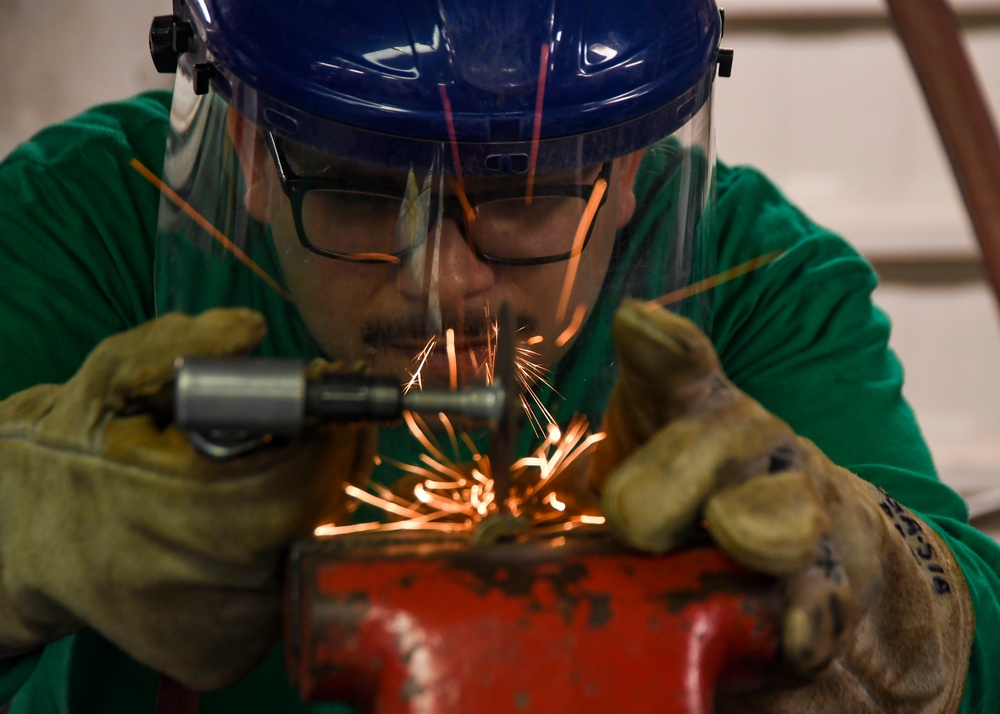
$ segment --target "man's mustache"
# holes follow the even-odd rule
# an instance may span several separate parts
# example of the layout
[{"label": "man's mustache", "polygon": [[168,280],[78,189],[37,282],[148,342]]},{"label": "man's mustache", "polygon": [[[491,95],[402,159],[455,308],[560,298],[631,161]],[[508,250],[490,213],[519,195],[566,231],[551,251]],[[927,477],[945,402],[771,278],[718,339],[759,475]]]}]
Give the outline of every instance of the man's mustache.
[{"label": "man's mustache", "polygon": [[[365,344],[376,347],[410,343],[426,342],[433,337],[442,338],[449,329],[454,331],[456,340],[472,342],[486,341],[493,338],[496,317],[481,308],[461,315],[454,313],[442,314],[440,327],[433,326],[424,311],[413,310],[402,313],[384,314],[368,319],[361,327],[361,336]],[[528,336],[538,334],[538,320],[529,312],[516,313],[515,321],[519,335]]]}]

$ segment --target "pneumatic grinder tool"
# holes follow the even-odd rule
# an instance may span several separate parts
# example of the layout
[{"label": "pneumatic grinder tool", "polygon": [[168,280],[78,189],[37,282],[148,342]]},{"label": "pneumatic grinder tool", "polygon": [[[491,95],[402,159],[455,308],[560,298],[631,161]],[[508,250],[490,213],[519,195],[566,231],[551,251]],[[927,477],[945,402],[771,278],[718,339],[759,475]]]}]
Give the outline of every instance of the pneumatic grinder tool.
[{"label": "pneumatic grinder tool", "polygon": [[505,393],[501,384],[474,386],[455,391],[431,389],[405,391],[393,378],[352,373],[331,373],[308,379],[303,360],[268,358],[185,358],[178,363],[174,384],[173,411],[176,426],[189,432],[195,446],[210,456],[221,458],[233,456],[253,448],[271,436],[296,436],[308,421],[390,421],[400,418],[404,411],[432,414],[445,413],[494,424],[499,423],[505,411]]}]

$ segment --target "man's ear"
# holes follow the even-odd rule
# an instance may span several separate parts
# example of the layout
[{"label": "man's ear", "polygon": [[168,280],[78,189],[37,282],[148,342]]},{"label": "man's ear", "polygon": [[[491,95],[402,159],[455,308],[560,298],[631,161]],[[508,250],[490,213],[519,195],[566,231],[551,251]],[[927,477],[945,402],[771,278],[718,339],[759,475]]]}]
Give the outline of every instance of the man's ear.
[{"label": "man's ear", "polygon": [[281,191],[276,171],[257,126],[230,106],[227,116],[227,130],[237,155],[247,188],[245,200],[248,211],[253,218],[262,224],[269,224],[280,203]]},{"label": "man's ear", "polygon": [[630,221],[636,207],[636,198],[634,192],[634,185],[639,167],[645,152],[645,148],[616,159],[617,168],[616,177],[617,187],[617,214],[618,223],[617,228],[621,228]]}]

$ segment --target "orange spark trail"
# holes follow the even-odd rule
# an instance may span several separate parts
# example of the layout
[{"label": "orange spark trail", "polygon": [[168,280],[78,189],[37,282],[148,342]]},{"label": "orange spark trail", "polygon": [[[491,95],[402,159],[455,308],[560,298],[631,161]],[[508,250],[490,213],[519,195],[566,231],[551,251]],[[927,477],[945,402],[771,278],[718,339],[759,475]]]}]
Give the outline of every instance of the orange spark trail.
[{"label": "orange spark trail", "polygon": [[291,302],[293,298],[274,279],[237,246],[195,209],[136,158],[132,158],[129,163],[133,168],[194,221],[214,238],[286,301]]},{"label": "orange spark trail", "polygon": [[462,207],[467,222],[470,228],[476,217],[476,213],[465,193],[461,180],[457,180],[449,175],[446,180],[456,195]]},{"label": "orange spark trail", "polygon": [[646,307],[650,310],[669,305],[712,288],[753,271],[774,261],[784,253],[785,249],[780,249],[762,255],[729,269],[680,289],[674,291],[646,303]]},{"label": "orange spark trail", "polygon": [[446,87],[441,83],[439,86],[452,155],[455,178],[449,181],[459,200],[466,214],[466,218],[470,226],[475,217],[475,213],[466,195],[464,184],[457,138],[452,110]]},{"label": "orange spark trail", "polygon": [[460,156],[458,148],[457,138],[451,106],[445,85],[440,84],[439,87],[451,149],[453,164],[455,172],[455,178],[460,188],[463,184]]},{"label": "orange spark trail", "polygon": [[593,192],[588,202],[575,234],[571,255],[567,267],[567,271],[562,293],[557,311],[557,320],[563,320],[567,309],[571,291],[574,284],[584,240],[596,215],[599,206],[607,187],[607,182],[603,179],[598,179],[595,183]]},{"label": "orange spark trail", "polygon": [[426,518],[389,523],[369,522],[343,526],[326,525],[317,527],[313,534],[318,537],[324,537],[377,530],[382,531],[411,530],[430,530],[448,533],[456,533],[467,531],[470,526],[459,523],[437,523],[431,522]]},{"label": "orange spark trail", "polygon": [[437,345],[437,338],[432,336],[421,352],[414,358],[414,362],[417,362],[416,370],[411,374],[411,378],[408,383],[404,385],[403,390],[404,394],[408,392],[415,384],[420,388],[422,388],[421,372],[426,361]]},{"label": "orange spark trail", "polygon": [[555,342],[557,347],[561,347],[568,343],[572,337],[576,335],[582,325],[587,307],[583,304],[578,304],[575,310],[571,323],[557,338]]},{"label": "orange spark trail", "polygon": [[543,103],[547,73],[549,50],[548,43],[542,43],[541,52],[534,118],[532,141],[530,152],[528,175],[525,200],[527,204],[531,205],[534,180],[536,170],[542,117],[543,113]]},{"label": "orange spark trail", "polygon": [[387,512],[403,516],[409,518],[420,518],[423,514],[411,509],[402,507],[390,501],[373,496],[366,491],[350,484],[346,484],[343,488],[347,494],[361,501],[385,510]]},{"label": "orange spark trail", "polygon": [[450,386],[453,391],[458,389],[457,376],[457,361],[455,343],[455,336],[454,329],[448,328],[446,331],[446,346],[449,368]]},{"label": "orange spark trail", "polygon": [[[378,484],[370,484],[369,492],[350,485],[345,488],[346,495],[379,508],[393,521],[385,524],[370,523],[341,526],[330,524],[315,529],[315,534],[322,537],[372,530],[427,529],[471,534],[477,526],[492,514],[497,513],[500,504],[488,461],[475,454],[474,464],[451,461],[442,455],[434,437],[419,417],[412,415],[407,421],[412,433],[434,455],[420,454],[421,465],[410,465],[390,460],[397,468],[421,478],[416,482],[405,483],[399,492]],[[516,486],[505,503],[515,515],[523,516],[539,534],[568,530],[582,525],[603,523],[603,516],[588,515],[589,506],[575,495],[574,481],[570,480],[565,491],[558,476],[570,472],[571,465],[586,454],[605,436],[602,432],[590,433],[587,419],[576,415],[562,432],[555,424],[549,426],[544,443],[529,456],[518,460],[511,468]],[[473,448],[469,437],[463,431],[459,437]]]},{"label": "orange spark trail", "polygon": [[344,256],[345,260],[359,262],[375,261],[396,264],[401,264],[400,258],[389,254],[379,253],[356,253]]}]

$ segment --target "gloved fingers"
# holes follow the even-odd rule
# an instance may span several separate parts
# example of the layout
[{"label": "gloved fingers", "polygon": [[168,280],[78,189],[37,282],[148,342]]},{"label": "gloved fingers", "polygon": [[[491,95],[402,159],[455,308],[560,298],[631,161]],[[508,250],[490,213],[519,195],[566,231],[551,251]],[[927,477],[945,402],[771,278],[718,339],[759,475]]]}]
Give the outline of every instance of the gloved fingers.
[{"label": "gloved fingers", "polygon": [[823,503],[810,478],[798,470],[752,477],[733,486],[725,487],[710,496],[704,511],[707,529],[715,542],[738,561],[754,570],[776,576],[782,576],[800,569],[817,559],[820,535],[830,527]]},{"label": "gloved fingers", "polygon": [[339,374],[358,373],[362,374],[366,372],[368,367],[367,363],[363,361],[358,361],[351,363],[344,360],[339,360],[331,361],[321,358],[315,358],[308,363],[306,367],[305,374],[307,380],[317,379],[328,374]]},{"label": "gloved fingers", "polygon": [[812,564],[785,579],[785,597],[786,605],[781,625],[781,650],[783,659],[792,671],[804,674],[817,671],[842,652],[847,635],[854,630],[859,616],[855,595],[845,571],[837,549],[831,538],[824,536],[819,539],[817,553]]},{"label": "gloved fingers", "polygon": [[789,441],[794,438],[783,423],[770,417],[760,408],[743,411],[731,420],[711,415],[701,418],[680,418],[663,427],[607,474],[602,496],[602,508],[610,528],[626,542],[640,549],[652,552],[665,552],[679,545],[687,536],[700,517],[711,494],[726,486],[767,471],[772,455],[787,450]]},{"label": "gloved fingers", "polygon": [[177,358],[188,356],[219,357],[246,355],[257,346],[266,334],[266,323],[260,314],[244,308],[218,308],[193,317],[175,313],[169,314],[126,332],[111,337],[97,346],[80,371],[90,385],[103,386],[107,403],[117,408],[128,400],[154,394],[172,379]]},{"label": "gloved fingers", "polygon": [[145,532],[154,542],[194,553],[209,554],[219,562],[244,563],[256,554],[309,535],[316,526],[342,518],[346,483],[363,486],[370,475],[377,444],[377,428],[360,424],[320,425],[285,445],[261,448],[236,458],[216,460],[203,457],[191,448],[183,434],[171,427],[160,432],[146,415],[110,420],[107,425],[104,463],[115,463],[120,475],[114,488],[105,495],[109,516],[124,521],[128,530]]},{"label": "gloved fingers", "polygon": [[212,310],[195,317],[172,313],[104,340],[94,348],[74,377],[60,388],[59,398],[50,411],[34,418],[45,417],[34,435],[86,451],[94,448],[93,439],[110,413],[124,414],[134,411],[152,411],[158,403],[160,409],[169,409],[170,400],[166,392],[173,379],[176,360],[184,356],[233,356],[248,353],[257,346],[267,331],[263,317],[251,310],[233,308]]},{"label": "gloved fingers", "polygon": [[281,630],[281,592],[278,578],[268,578],[258,586],[246,580],[228,585],[217,582],[211,586],[195,580],[188,581],[180,571],[176,580],[167,580],[160,572],[144,584],[156,587],[142,592],[129,592],[117,603],[100,610],[89,625],[130,655],[155,671],[165,674],[198,691],[212,690],[234,684],[250,672],[279,641]]},{"label": "gloved fingers", "polygon": [[641,441],[672,418],[685,413],[715,408],[735,398],[739,393],[725,376],[714,348],[709,339],[690,321],[655,305],[626,299],[615,313],[612,329],[614,344],[622,367],[618,387],[625,411],[623,415],[636,432],[635,436]]},{"label": "gloved fingers", "polygon": [[[668,551],[680,544],[687,536],[700,514],[702,505],[709,494],[717,485],[718,455],[704,437],[702,423],[680,420],[663,429],[628,457],[609,476],[602,493],[602,509],[609,527],[625,542],[642,550],[659,553]],[[695,448],[686,448],[688,443],[695,444]],[[708,449],[696,448],[703,445]]]},{"label": "gloved fingers", "polygon": [[681,397],[686,395],[686,385],[715,373],[721,373],[721,364],[709,339],[690,321],[658,306],[626,298],[616,312],[612,326],[613,340],[624,370],[635,374],[657,385],[665,397],[668,390],[678,390]]}]

